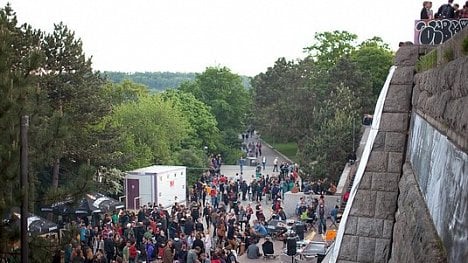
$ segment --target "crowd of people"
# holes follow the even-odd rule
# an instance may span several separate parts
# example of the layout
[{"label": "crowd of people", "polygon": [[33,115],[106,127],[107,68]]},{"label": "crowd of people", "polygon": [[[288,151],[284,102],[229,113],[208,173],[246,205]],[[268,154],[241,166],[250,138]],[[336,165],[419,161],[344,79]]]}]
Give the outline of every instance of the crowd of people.
[{"label": "crowd of people", "polygon": [[[283,208],[284,193],[301,187],[316,194],[326,194],[331,185],[326,181],[319,181],[299,186],[298,165],[276,161],[276,170],[273,176],[263,173],[251,178],[244,178],[241,172],[230,178],[221,174],[222,159],[221,155],[211,155],[209,159],[210,167],[189,190],[186,204],[176,203],[171,207],[163,207],[155,203],[148,203],[136,211],[121,210],[104,216],[98,220],[93,217],[90,221],[86,216],[67,227],[78,230],[80,238],[71,242],[64,248],[64,262],[118,262],[131,263],[135,262],[190,263],[237,263],[239,256],[246,254],[246,258],[255,259],[262,255],[274,255],[273,241],[266,227],[268,220],[264,212],[264,205],[275,220],[287,220],[288,218]],[[326,232],[326,218],[337,213],[333,208],[330,212],[326,207],[322,198],[306,201],[302,199],[297,205],[295,218],[303,221],[305,226],[315,228],[315,222],[319,223],[318,228],[320,234]],[[261,155],[261,142],[251,143],[251,154]],[[243,135],[244,139],[255,136],[254,131],[248,131]],[[305,227],[296,233],[303,239],[307,228]],[[54,262],[59,262],[59,252],[54,258]]]},{"label": "crowd of people", "polygon": [[[156,204],[148,204],[133,212],[124,210],[105,215],[96,225],[93,219],[91,223],[85,218],[71,226],[79,229],[79,241],[70,243],[65,247],[64,262],[137,262],[141,261],[171,263],[175,261],[182,263],[231,263],[238,262],[238,257],[246,252],[248,258],[256,258],[261,254],[269,255],[274,253],[272,244],[265,226],[267,219],[264,213],[263,205],[267,206],[278,219],[283,220],[288,219],[282,207],[282,194],[296,186],[289,175],[277,176],[262,176],[248,184],[238,175],[234,178],[229,178],[211,170],[202,175],[199,181],[190,189],[188,205],[174,203],[172,207],[166,208]],[[323,202],[323,198],[316,202],[298,204],[297,216],[305,221],[315,218],[321,220],[327,217],[320,206]],[[326,225],[319,225],[320,234],[326,230]],[[262,240],[261,253],[258,245]]]},{"label": "crowd of people", "polygon": [[460,5],[456,3],[452,0],[448,0],[448,3],[441,5],[438,9],[436,13],[432,10],[432,1],[424,1],[422,11],[421,9],[420,19],[459,19],[468,18],[468,1],[466,1],[464,5],[460,10]]}]

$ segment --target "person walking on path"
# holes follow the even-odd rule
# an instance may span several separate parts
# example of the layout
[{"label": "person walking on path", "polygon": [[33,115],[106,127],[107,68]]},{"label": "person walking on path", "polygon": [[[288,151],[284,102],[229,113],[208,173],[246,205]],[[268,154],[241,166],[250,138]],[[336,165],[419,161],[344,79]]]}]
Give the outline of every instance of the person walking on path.
[{"label": "person walking on path", "polygon": [[278,157],[275,157],[274,162],[273,160],[274,167],[273,168],[273,172],[278,172],[279,171],[278,168]]},{"label": "person walking on path", "polygon": [[335,228],[338,228],[336,224],[337,223],[337,219],[338,209],[340,207],[336,206],[331,210],[330,215],[330,216],[332,223],[330,225],[330,229],[333,226],[335,226]]},{"label": "person walking on path", "polygon": [[266,156],[263,156],[262,159],[263,172],[265,170],[266,162]]},{"label": "person walking on path", "polygon": [[240,169],[240,173],[243,173],[243,168],[245,161],[245,160],[242,155],[239,160]]}]

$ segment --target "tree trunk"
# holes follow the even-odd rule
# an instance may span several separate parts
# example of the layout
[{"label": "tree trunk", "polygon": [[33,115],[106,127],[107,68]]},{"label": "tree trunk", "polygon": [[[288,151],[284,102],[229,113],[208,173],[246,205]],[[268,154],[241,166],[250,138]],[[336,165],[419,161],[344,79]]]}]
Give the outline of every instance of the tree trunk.
[{"label": "tree trunk", "polygon": [[52,184],[52,186],[55,190],[56,189],[58,188],[59,180],[60,163],[60,159],[58,158],[57,158],[54,163],[53,166]]}]

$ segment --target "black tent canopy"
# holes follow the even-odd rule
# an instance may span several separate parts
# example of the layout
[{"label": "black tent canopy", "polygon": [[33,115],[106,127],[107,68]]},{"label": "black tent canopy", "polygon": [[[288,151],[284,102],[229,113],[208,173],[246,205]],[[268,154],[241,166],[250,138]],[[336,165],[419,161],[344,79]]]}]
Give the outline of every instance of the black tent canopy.
[{"label": "black tent canopy", "polygon": [[89,210],[93,213],[105,213],[124,208],[124,204],[114,199],[99,193],[94,193],[92,194],[86,194],[87,204],[88,202]]},{"label": "black tent canopy", "polygon": [[71,214],[84,215],[88,215],[94,213],[107,213],[116,210],[124,208],[124,204],[112,198],[99,193],[90,193],[86,194],[84,198],[79,200],[78,203],[75,203],[72,198],[68,198],[62,201],[54,203],[49,206],[41,208],[41,211],[46,212],[52,212],[56,214],[62,215]]},{"label": "black tent canopy", "polygon": [[[27,222],[28,231],[29,233],[39,235],[49,233],[58,229],[58,225],[50,221],[38,216],[31,213],[30,213],[28,217]],[[21,214],[19,213],[14,212],[13,215],[19,219],[21,218]]]}]

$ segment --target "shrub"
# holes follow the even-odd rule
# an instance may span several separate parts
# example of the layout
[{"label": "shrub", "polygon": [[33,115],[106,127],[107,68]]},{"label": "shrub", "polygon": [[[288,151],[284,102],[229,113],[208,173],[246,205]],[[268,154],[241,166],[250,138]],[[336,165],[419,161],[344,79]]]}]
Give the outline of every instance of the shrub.
[{"label": "shrub", "polygon": [[426,55],[419,58],[418,62],[416,64],[416,68],[417,72],[421,72],[433,68],[437,66],[437,52],[438,51],[434,50],[432,51]]}]

